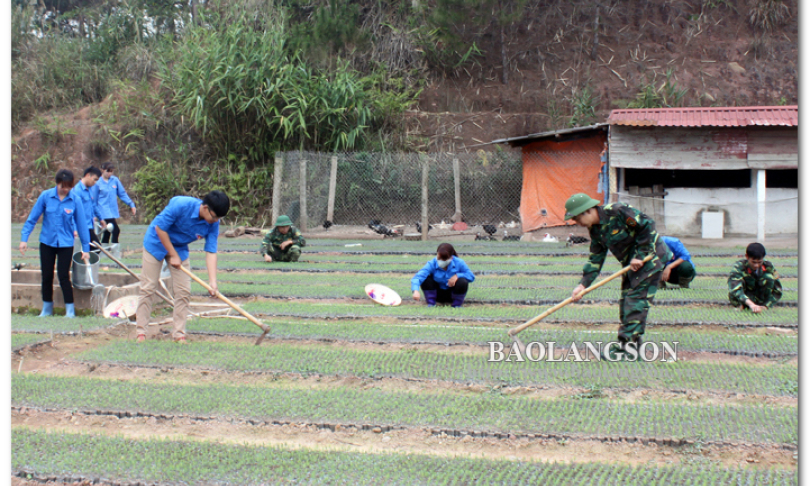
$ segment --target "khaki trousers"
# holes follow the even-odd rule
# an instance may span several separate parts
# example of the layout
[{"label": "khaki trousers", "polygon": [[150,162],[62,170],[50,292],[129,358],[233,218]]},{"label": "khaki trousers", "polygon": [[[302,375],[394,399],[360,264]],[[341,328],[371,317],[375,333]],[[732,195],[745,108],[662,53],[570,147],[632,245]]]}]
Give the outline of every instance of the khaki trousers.
[{"label": "khaki trousers", "polygon": [[[142,260],[142,270],[140,278],[140,289],[136,325],[136,334],[150,335],[149,326],[153,301],[157,300],[156,291],[159,284],[160,273],[162,266],[162,261],[158,260],[144,249]],[[189,276],[180,270],[168,265],[171,273],[172,291],[174,301],[173,318],[173,338],[178,339],[185,336],[185,327],[189,308],[191,283]],[[190,263],[187,258],[181,265],[190,271]]]}]

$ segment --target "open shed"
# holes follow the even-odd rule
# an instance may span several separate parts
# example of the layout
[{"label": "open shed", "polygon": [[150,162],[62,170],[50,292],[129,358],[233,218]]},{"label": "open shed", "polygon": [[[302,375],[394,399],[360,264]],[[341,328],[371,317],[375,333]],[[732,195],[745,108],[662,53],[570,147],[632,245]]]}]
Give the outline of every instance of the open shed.
[{"label": "open shed", "polygon": [[660,230],[671,234],[696,235],[703,233],[704,211],[721,215],[724,233],[739,234],[756,234],[758,240],[763,241],[766,234],[798,233],[798,106],[774,106],[770,107],[725,107],[613,110],[609,117],[609,145],[612,199],[629,203],[654,217]]}]

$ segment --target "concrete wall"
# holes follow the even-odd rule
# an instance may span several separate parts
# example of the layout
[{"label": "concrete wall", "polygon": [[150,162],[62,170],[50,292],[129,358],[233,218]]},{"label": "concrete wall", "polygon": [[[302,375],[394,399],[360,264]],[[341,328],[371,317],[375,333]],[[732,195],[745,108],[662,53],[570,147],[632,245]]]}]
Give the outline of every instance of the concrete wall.
[{"label": "concrete wall", "polygon": [[[755,188],[667,188],[668,194],[665,198],[665,230],[667,234],[678,235],[701,235],[701,212],[708,210],[717,210],[725,213],[725,233],[757,235],[757,197]],[[767,197],[765,234],[798,233],[798,189],[769,188],[766,193]]]}]

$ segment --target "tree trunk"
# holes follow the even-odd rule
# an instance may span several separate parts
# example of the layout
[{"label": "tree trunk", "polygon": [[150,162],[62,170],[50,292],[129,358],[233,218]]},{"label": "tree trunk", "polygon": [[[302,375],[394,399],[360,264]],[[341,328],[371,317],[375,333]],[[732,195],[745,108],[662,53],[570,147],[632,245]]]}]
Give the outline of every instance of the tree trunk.
[{"label": "tree trunk", "polygon": [[198,25],[198,5],[197,0],[190,0],[190,7],[192,20],[192,24],[194,25]]}]

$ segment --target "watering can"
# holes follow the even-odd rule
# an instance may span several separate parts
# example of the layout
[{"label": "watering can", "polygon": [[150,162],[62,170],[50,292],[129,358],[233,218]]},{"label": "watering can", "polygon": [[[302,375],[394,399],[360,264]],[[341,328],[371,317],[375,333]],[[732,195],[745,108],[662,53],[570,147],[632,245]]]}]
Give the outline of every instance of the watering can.
[{"label": "watering can", "polygon": [[75,252],[72,258],[73,262],[72,269],[72,285],[78,289],[92,289],[99,285],[99,256],[91,251],[89,254],[89,263],[85,263],[81,258],[82,252]]}]

